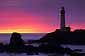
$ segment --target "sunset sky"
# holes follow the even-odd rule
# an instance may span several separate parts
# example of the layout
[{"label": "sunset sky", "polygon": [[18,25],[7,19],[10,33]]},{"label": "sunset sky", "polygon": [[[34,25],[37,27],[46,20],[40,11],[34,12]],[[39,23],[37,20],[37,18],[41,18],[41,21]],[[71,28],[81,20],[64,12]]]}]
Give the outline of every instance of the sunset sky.
[{"label": "sunset sky", "polygon": [[58,28],[59,30],[60,23],[59,25],[60,21],[59,21],[60,19],[60,13],[59,15],[61,7],[64,6],[66,11],[66,22],[67,26],[69,26],[73,29],[71,30],[78,29],[85,29],[85,0],[0,0],[0,33],[6,33],[15,32],[30,33],[42,33],[51,32],[57,29]]}]

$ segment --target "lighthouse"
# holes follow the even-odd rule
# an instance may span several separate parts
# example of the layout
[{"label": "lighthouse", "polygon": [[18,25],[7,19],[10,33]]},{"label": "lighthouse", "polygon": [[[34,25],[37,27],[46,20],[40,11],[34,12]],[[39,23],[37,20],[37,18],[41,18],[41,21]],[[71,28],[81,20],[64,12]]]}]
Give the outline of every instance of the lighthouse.
[{"label": "lighthouse", "polygon": [[60,16],[60,29],[63,30],[65,29],[65,11],[64,7],[61,7]]},{"label": "lighthouse", "polygon": [[70,27],[66,27],[65,18],[65,11],[64,7],[61,7],[60,16],[60,30],[63,31],[70,31]]}]

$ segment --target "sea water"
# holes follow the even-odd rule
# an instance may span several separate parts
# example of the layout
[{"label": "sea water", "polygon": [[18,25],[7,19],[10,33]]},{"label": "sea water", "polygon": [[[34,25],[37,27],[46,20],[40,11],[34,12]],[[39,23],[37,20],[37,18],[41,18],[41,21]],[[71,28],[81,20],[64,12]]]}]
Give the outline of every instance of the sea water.
[{"label": "sea water", "polygon": [[[36,40],[41,38],[47,33],[27,33],[29,34],[25,33],[27,34],[21,34],[23,40],[27,40],[31,39]],[[39,55],[27,55],[24,53],[20,54],[10,53],[0,53],[0,56],[48,56],[48,54],[44,54],[40,53]],[[9,43],[11,36],[11,34],[0,34],[0,42],[2,42],[6,44]],[[62,45],[63,47],[67,47],[73,49],[71,50],[76,49],[82,49],[84,53],[85,51],[85,45]],[[68,56],[66,53],[64,56]]]},{"label": "sea water", "polygon": [[[23,33],[22,35],[21,33],[21,38],[24,40],[36,40],[41,38],[47,33]],[[9,34],[10,33],[6,33],[4,34],[0,34],[0,42],[7,43],[9,43],[11,37],[11,33]]]}]

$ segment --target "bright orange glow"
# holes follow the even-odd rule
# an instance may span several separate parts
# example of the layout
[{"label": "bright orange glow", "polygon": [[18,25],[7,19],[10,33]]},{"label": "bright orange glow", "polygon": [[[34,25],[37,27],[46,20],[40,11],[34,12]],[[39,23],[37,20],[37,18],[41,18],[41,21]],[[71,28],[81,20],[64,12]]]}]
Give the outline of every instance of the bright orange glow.
[{"label": "bright orange glow", "polygon": [[[0,30],[0,33],[10,33],[14,32],[25,33],[45,33],[50,32],[48,30],[44,31],[46,30],[33,29],[2,29],[4,30]],[[50,31],[51,31],[51,30],[50,29]]]},{"label": "bright orange glow", "polygon": [[[35,26],[29,25],[31,26],[26,27],[28,26],[24,26],[22,27],[23,26],[16,27],[12,27],[4,28],[0,28],[0,33],[10,33],[14,32],[25,33],[46,33],[55,31],[57,28],[53,27],[50,27],[50,28],[46,25],[39,26]],[[85,29],[84,25],[83,27],[82,25],[81,27],[77,25],[73,25],[73,27],[71,24],[71,30],[74,31],[76,29]]]},{"label": "bright orange glow", "polygon": [[0,30],[1,32],[0,33],[10,33],[14,32],[25,33],[34,33],[38,32],[33,29],[8,29],[6,30]]},{"label": "bright orange glow", "polygon": [[[52,32],[55,31],[57,28],[48,28],[48,27],[46,27],[44,28],[44,26],[43,27],[38,27],[38,28],[37,27],[35,28],[33,27],[33,28],[31,28],[29,27],[29,28],[24,28],[22,27],[23,28],[19,27],[19,28],[9,28],[7,29],[7,28],[6,29],[5,28],[4,29],[0,29],[0,33],[12,33],[12,32],[19,32],[19,33],[48,33],[48,32]],[[81,27],[79,28],[77,26],[71,26],[72,29],[71,30],[74,31],[75,29],[81,29]],[[82,29],[85,29],[84,27]],[[20,29],[21,28],[21,29]]]},{"label": "bright orange glow", "polygon": [[[12,33],[12,32],[19,32],[19,33],[47,33],[47,32],[51,32],[55,30],[55,28],[52,27],[49,28],[49,26],[46,25],[43,25],[43,24],[42,25],[35,25],[35,26],[34,25],[25,26],[23,25],[23,26],[18,26],[16,27],[16,26],[3,27],[3,28],[0,28],[0,33]],[[54,30],[53,29],[54,29]]]}]

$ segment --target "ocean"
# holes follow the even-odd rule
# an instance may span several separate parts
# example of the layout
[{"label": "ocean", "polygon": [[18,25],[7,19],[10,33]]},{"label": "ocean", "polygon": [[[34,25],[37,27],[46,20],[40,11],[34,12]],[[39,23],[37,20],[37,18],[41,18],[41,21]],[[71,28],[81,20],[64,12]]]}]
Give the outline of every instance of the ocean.
[{"label": "ocean", "polygon": [[[22,37],[21,38],[26,41],[27,40],[32,40],[30,39],[35,40],[42,38],[46,33],[22,33],[21,35]],[[9,43],[11,37],[11,33],[9,34],[10,33],[6,33],[4,34],[0,34],[0,42],[7,43]]]},{"label": "ocean", "polygon": [[[26,41],[27,40],[31,40],[29,39],[36,40],[41,38],[46,34],[44,33],[25,33],[21,34],[22,37],[21,38]],[[10,53],[0,53],[0,56],[49,56],[47,54],[43,54],[35,55],[27,55],[24,53],[20,54]],[[12,33],[8,34],[10,33],[6,33],[4,34],[0,34],[0,42],[4,42],[2,43],[7,44],[10,42],[11,34]]]},{"label": "ocean", "polygon": [[[22,37],[20,37],[24,40],[30,40],[31,39],[36,40],[41,38],[47,33],[24,33],[26,34],[21,34]],[[24,53],[20,54],[8,53],[0,53],[0,56],[48,56],[48,54],[44,54],[40,53],[39,55],[27,55]],[[0,34],[0,42],[3,42],[5,44],[9,43],[11,36],[11,34]],[[73,50],[76,49],[82,49],[85,54],[85,45],[62,45],[63,47],[67,47],[73,49]],[[66,56],[70,56],[68,55],[63,55]],[[52,56],[51,54],[50,56]],[[61,54],[61,56],[62,56],[62,55]]]}]

